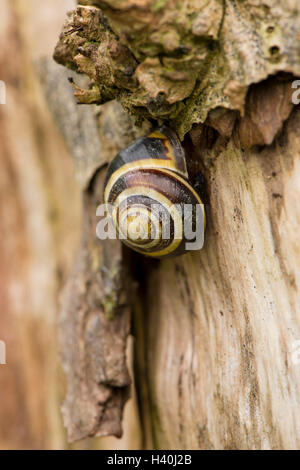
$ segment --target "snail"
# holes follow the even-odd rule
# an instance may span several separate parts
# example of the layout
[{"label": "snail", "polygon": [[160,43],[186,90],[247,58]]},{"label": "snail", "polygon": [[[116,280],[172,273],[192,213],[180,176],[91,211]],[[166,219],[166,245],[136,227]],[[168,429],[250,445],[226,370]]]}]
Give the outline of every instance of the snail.
[{"label": "snail", "polygon": [[111,218],[119,239],[135,251],[151,257],[160,258],[180,255],[191,249],[195,249],[189,241],[195,238],[200,229],[204,233],[205,223],[205,215],[204,206],[199,195],[189,181],[184,150],[176,133],[164,126],[137,140],[127,148],[118,153],[108,168],[104,186],[104,200],[107,212]]}]

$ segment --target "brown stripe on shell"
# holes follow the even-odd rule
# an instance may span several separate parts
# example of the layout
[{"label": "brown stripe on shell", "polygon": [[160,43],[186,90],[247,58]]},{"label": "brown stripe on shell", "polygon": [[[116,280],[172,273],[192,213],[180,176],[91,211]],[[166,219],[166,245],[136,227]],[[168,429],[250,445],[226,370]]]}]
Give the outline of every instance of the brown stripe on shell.
[{"label": "brown stripe on shell", "polygon": [[130,187],[141,186],[145,188],[150,188],[155,190],[169,199],[172,204],[197,204],[198,201],[192,192],[189,191],[187,186],[184,185],[181,180],[183,176],[179,179],[174,171],[172,175],[165,173],[163,169],[144,169],[140,168],[132,171],[129,171],[118,180],[113,187],[109,195],[108,200],[109,203],[114,203],[115,200],[122,191]]}]

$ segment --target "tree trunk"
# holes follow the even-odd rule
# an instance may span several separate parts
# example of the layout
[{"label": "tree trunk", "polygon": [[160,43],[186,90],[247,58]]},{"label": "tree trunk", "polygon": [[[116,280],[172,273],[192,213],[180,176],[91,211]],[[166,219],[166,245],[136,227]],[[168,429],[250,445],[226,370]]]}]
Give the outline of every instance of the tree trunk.
[{"label": "tree trunk", "polygon": [[[107,440],[88,439],[69,446],[60,410],[66,389],[58,353],[57,329],[60,292],[70,272],[81,234],[81,192],[75,181],[73,163],[64,141],[50,114],[39,77],[44,69],[44,61],[39,61],[43,55],[50,58],[66,11],[74,6],[73,0],[1,0],[0,36],[1,40],[0,61],[0,79],[6,86],[6,104],[0,104],[0,144],[1,170],[0,227],[1,231],[0,248],[0,345],[6,344],[6,365],[0,365],[0,449],[93,449],[138,447],[139,435],[135,428],[134,405],[130,404],[126,409],[124,420],[130,423],[124,426],[125,433],[122,440],[111,439]],[[77,151],[85,150],[88,139],[92,147],[95,143],[95,137],[90,130],[87,138],[79,122],[77,128],[73,119],[73,137],[77,135]],[[82,110],[85,126],[89,129],[89,114]],[[74,101],[71,89],[68,96]],[[56,75],[62,67],[57,66]]]},{"label": "tree trunk", "polygon": [[[91,105],[117,99],[132,118],[115,102],[105,104],[95,118],[98,125],[101,151],[88,162],[72,148],[79,178],[85,196],[93,205],[84,205],[86,214],[83,240],[66,294],[61,318],[63,363],[67,373],[69,390],[64,407],[65,421],[71,440],[93,435],[120,434],[120,421],[129,383],[125,357],[126,338],[130,330],[130,309],[133,315],[135,378],[145,448],[194,449],[300,449],[300,384],[298,351],[300,338],[300,252],[297,232],[300,222],[299,198],[300,194],[300,110],[292,102],[292,82],[300,73],[300,9],[297,0],[255,2],[234,0],[202,2],[190,0],[179,6],[175,1],[141,1],[95,0],[85,1],[68,17],[55,52],[56,61],[90,78],[89,85],[72,74],[76,98],[81,103]],[[208,216],[204,249],[176,259],[153,261],[106,242],[92,240],[95,220],[89,216],[99,203],[105,166],[115,153],[154,124],[164,122],[176,130],[185,148],[191,177],[201,170],[207,180],[204,196]],[[68,141],[68,128],[56,109],[52,109]],[[47,81],[51,74],[47,70],[44,86],[53,105]],[[113,345],[113,337],[117,347],[108,351],[107,344]],[[113,251],[118,259],[111,267]],[[108,278],[113,281],[107,293]],[[108,276],[101,274],[103,265]],[[116,362],[120,368],[116,376]]]},{"label": "tree trunk", "polygon": [[[62,140],[52,121],[40,91],[33,64],[38,52],[49,50],[66,10],[57,8],[52,25],[48,22],[47,33],[38,44],[31,40],[37,24],[45,19],[41,10],[38,16],[32,2],[1,1],[1,15],[0,36],[1,40],[0,63],[1,78],[6,84],[6,104],[0,105],[1,161],[1,192],[0,223],[1,229],[0,252],[1,265],[0,296],[1,301],[0,340],[6,343],[6,365],[0,366],[0,449],[26,449],[65,448],[66,441],[59,411],[60,396],[63,392],[59,377],[56,331],[57,298],[60,284],[66,279],[76,248],[80,223],[80,194],[73,181],[73,166]],[[72,206],[67,202],[72,199]]]},{"label": "tree trunk", "polygon": [[210,150],[200,150],[206,170],[210,198],[205,246],[201,252],[187,255],[179,259],[144,265],[143,284],[135,318],[137,343],[137,375],[142,390],[147,388],[150,407],[142,406],[145,423],[151,423],[155,447],[180,449],[300,449],[299,413],[300,397],[299,363],[300,313],[299,276],[300,262],[299,237],[300,209],[299,205],[300,189],[300,108],[293,112],[280,135],[270,147],[245,151],[236,148],[233,142],[221,143],[219,139]]}]

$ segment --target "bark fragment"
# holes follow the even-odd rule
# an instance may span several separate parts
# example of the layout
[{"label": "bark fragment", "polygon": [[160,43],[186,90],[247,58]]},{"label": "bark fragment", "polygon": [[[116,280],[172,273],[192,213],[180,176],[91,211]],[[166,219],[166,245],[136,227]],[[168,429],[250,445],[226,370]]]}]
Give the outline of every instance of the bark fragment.
[{"label": "bark fragment", "polygon": [[121,244],[116,240],[98,240],[96,236],[96,210],[103,198],[103,180],[107,163],[122,149],[149,130],[149,123],[140,128],[135,127],[132,120],[117,102],[106,103],[100,110],[92,106],[77,106],[67,78],[71,75],[75,81],[84,85],[85,78],[80,78],[76,73],[65,70],[54,63],[43,61],[38,64],[41,82],[49,107],[74,159],[76,176],[83,191],[83,217],[82,238],[78,251],[77,258],[63,294],[59,330],[62,361],[67,381],[67,395],[63,408],[64,419],[70,442],[87,437],[113,435],[120,437],[122,433],[122,421],[123,408],[129,393],[130,379],[127,368],[126,345],[130,330],[131,312],[130,305],[134,287],[130,279],[123,256]]},{"label": "bark fragment", "polygon": [[[300,16],[300,8],[298,0],[257,2],[232,0],[213,0],[207,1],[189,0],[182,5],[172,0],[152,0],[121,2],[117,0],[84,1],[69,18],[56,49],[55,58],[61,63],[88,75],[91,80],[93,102],[101,103],[117,98],[128,112],[143,118],[169,121],[182,138],[197,123],[204,123],[211,110],[221,107],[238,111],[243,115],[247,92],[250,85],[261,81],[278,72],[286,72],[300,76],[300,40],[297,27]],[[89,90],[78,95],[81,102],[89,103],[91,99]]]},{"label": "bark fragment", "polygon": [[270,145],[282,127],[283,122],[287,119],[293,109],[292,96],[292,78],[286,78],[282,80],[273,78],[270,78],[251,88],[248,96],[245,116],[241,119],[237,127],[237,135],[243,148],[250,148],[255,145]]},{"label": "bark fragment", "polygon": [[81,439],[89,436],[122,435],[121,423],[123,407],[127,397],[130,379],[126,364],[126,343],[130,328],[130,311],[128,293],[128,276],[126,277],[122,263],[122,250],[119,242],[106,240],[105,244],[96,238],[96,208],[101,199],[104,173],[99,173],[89,191],[85,191],[83,210],[84,219],[82,240],[74,268],[64,292],[60,322],[60,340],[63,365],[67,377],[68,389],[67,395],[63,408],[64,419],[70,441]]}]

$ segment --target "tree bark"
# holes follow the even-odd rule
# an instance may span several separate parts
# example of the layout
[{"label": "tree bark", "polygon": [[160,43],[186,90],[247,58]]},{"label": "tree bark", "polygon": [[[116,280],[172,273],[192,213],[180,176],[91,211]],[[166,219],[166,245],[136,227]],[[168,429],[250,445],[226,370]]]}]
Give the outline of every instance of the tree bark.
[{"label": "tree bark", "polygon": [[[299,142],[300,110],[292,102],[292,81],[300,74],[299,39],[300,11],[297,1],[240,2],[236,1],[187,2],[179,13],[175,2],[120,2],[116,0],[87,1],[69,16],[55,51],[55,60],[90,78],[90,86],[73,83],[78,102],[101,104],[114,98],[135,117],[135,124],[125,119],[117,128],[110,117],[113,104],[104,105],[99,122],[102,147],[101,166],[113,157],[105,130],[113,128],[111,142],[125,145],[127,138],[119,140],[118,135],[139,136],[138,124],[166,122],[178,132],[185,148],[191,179],[200,169],[206,180],[204,195],[208,220],[204,249],[173,260],[152,261],[123,250],[123,265],[131,265],[131,275],[138,285],[133,307],[133,330],[136,338],[135,371],[145,448],[194,449],[300,449],[299,411],[300,407],[300,388],[298,352],[300,336],[299,305],[300,254],[297,230],[300,222],[299,201],[300,191]],[[117,115],[124,116],[120,107]]]},{"label": "tree bark", "polygon": [[[0,79],[6,83],[6,104],[0,105],[0,154],[1,166],[0,231],[0,340],[6,343],[6,365],[0,365],[0,449],[97,449],[138,448],[140,438],[136,423],[134,400],[129,403],[124,412],[124,439],[86,439],[71,446],[68,442],[60,409],[64,398],[66,385],[59,361],[57,331],[59,303],[62,287],[66,283],[80,241],[82,193],[74,178],[74,166],[67,146],[76,145],[75,156],[83,176],[90,167],[84,163],[83,155],[88,155],[91,161],[99,154],[100,144],[93,110],[77,106],[67,79],[69,73],[51,61],[55,69],[52,75],[47,68],[66,11],[75,5],[72,0],[52,0],[41,2],[37,0],[1,0],[0,47]],[[59,95],[66,93],[65,129],[58,130],[55,103],[60,103]],[[55,118],[51,116],[46,88],[58,92],[51,97],[51,109]],[[107,296],[114,279],[106,284]],[[46,77],[53,87],[45,87]],[[39,59],[48,55],[49,61]],[[127,349],[131,353],[130,340]],[[95,357],[90,349],[90,357]]]},{"label": "tree bark", "polygon": [[[1,40],[0,63],[1,80],[6,83],[6,104],[0,106],[1,161],[0,244],[0,299],[1,304],[0,327],[0,339],[6,343],[6,364],[0,367],[0,449],[61,449],[67,446],[65,435],[59,410],[63,390],[57,352],[56,327],[57,298],[61,284],[66,280],[76,249],[80,224],[80,194],[74,183],[72,162],[48,111],[42,96],[33,64],[37,51],[30,37],[36,24],[44,18],[42,14],[34,14],[28,1],[23,2],[1,1],[1,15],[0,36]],[[58,31],[52,23],[53,32],[48,22],[47,36],[38,44],[39,50],[51,47],[51,30],[53,41]],[[56,24],[61,23],[65,10],[60,10],[57,1]]]}]

